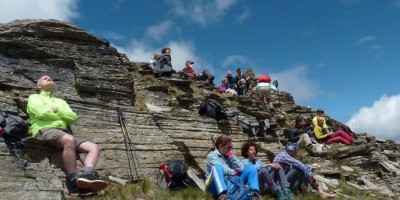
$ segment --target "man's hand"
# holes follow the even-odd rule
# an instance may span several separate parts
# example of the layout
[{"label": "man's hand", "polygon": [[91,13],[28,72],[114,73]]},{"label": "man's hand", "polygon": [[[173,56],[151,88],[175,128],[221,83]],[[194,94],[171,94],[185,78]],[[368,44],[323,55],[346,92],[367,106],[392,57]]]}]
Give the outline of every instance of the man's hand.
[{"label": "man's hand", "polygon": [[273,163],[272,167],[276,170],[280,170],[281,168],[280,164],[278,163]]}]

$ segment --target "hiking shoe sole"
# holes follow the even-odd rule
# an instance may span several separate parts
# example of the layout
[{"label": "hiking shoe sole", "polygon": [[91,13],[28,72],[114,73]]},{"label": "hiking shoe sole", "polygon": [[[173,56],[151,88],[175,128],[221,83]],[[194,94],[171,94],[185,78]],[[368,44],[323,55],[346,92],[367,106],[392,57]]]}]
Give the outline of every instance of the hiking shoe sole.
[{"label": "hiking shoe sole", "polygon": [[83,178],[78,178],[76,181],[77,186],[80,188],[85,189],[89,189],[95,192],[101,191],[107,187],[108,183],[102,180],[90,180]]}]

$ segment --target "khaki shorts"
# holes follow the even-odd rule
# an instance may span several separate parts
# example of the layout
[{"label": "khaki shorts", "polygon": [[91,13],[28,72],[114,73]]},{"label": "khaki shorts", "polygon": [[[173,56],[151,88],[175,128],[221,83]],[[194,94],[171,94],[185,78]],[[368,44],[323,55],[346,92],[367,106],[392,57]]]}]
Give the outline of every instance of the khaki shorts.
[{"label": "khaki shorts", "polygon": [[[39,131],[39,132],[35,137],[35,138],[43,141],[50,145],[58,147],[60,143],[63,136],[67,134],[69,134],[67,129],[55,128],[44,128]],[[75,146],[78,147],[81,143],[86,142],[86,140],[77,138],[75,136]]]},{"label": "khaki shorts", "polygon": [[257,96],[260,98],[264,97],[269,98],[270,98],[271,94],[271,92],[270,87],[264,86],[266,87],[262,86],[264,87],[259,87],[257,91]]}]

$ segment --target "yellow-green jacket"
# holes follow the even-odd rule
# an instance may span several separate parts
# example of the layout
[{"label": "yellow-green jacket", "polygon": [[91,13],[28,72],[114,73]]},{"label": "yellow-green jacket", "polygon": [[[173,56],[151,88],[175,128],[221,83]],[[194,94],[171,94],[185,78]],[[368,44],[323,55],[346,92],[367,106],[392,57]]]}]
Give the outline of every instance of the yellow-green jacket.
[{"label": "yellow-green jacket", "polygon": [[[38,133],[40,129],[45,128],[66,128],[68,124],[70,124],[76,121],[78,117],[76,113],[73,112],[69,106],[64,100],[54,97],[52,93],[48,92],[42,92],[39,94],[33,94],[29,96],[27,108],[27,112],[29,115],[31,126],[31,130],[34,137]],[[59,109],[55,114],[54,109],[55,108]]]}]

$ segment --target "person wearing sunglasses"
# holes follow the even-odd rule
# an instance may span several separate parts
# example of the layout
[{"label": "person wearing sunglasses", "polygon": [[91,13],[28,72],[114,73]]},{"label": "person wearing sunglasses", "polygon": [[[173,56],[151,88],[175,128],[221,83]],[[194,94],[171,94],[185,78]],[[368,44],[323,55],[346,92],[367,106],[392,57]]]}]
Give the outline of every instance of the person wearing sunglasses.
[{"label": "person wearing sunglasses", "polygon": [[[218,137],[208,153],[206,167],[206,178],[205,183],[207,191],[210,192],[219,199],[244,199],[259,200],[259,188],[257,171],[253,165],[244,166],[236,156],[232,150],[233,147],[231,138],[225,135],[222,135]],[[248,185],[247,189],[243,185]]]}]

